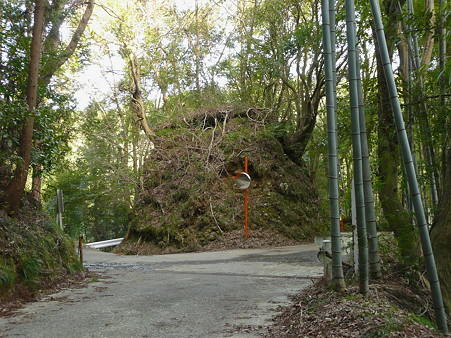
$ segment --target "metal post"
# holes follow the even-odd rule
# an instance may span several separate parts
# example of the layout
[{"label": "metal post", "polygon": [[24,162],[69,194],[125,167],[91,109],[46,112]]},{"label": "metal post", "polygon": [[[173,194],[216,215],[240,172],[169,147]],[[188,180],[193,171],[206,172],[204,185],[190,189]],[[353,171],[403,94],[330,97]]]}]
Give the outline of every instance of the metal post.
[{"label": "metal post", "polygon": [[[244,194],[244,210],[245,220],[244,235],[245,239],[248,239],[248,226],[249,228],[248,219],[248,207],[249,193],[248,189],[245,189]],[[246,156],[244,159],[244,171],[247,175],[248,171],[248,159]]]},{"label": "metal post", "polygon": [[63,229],[63,225],[62,214],[64,211],[63,192],[62,190],[58,189],[57,190],[57,223],[60,227],[62,231]]},{"label": "metal post", "polygon": [[81,235],[79,237],[79,245],[78,247],[79,251],[79,255],[81,264],[83,264],[83,241],[84,237],[85,236]]}]

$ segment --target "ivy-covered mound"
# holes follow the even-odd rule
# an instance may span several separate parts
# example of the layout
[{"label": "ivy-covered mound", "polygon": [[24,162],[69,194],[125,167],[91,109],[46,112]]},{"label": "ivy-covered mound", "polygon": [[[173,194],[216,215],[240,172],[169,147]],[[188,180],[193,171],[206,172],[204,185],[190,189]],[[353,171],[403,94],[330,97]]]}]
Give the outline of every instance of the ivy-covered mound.
[{"label": "ivy-covered mound", "polygon": [[277,237],[296,241],[311,240],[313,236],[325,228],[325,216],[320,207],[320,201],[312,179],[305,167],[295,164],[285,153],[280,139],[286,131],[279,125],[267,120],[267,112],[254,109],[223,108],[197,112],[175,124],[163,126],[156,131],[155,146],[147,159],[143,175],[143,186],[131,217],[131,225],[121,250],[126,253],[135,252],[141,243],[151,243],[160,249],[169,248],[184,251],[196,250],[210,246],[214,243],[232,237],[231,232],[242,236],[244,220],[243,192],[235,187],[235,176],[244,169],[243,159],[247,156],[249,160],[249,174],[252,180],[249,190],[249,242],[256,241],[262,236],[270,241]]},{"label": "ivy-covered mound", "polygon": [[82,267],[74,249],[73,242],[57,228],[55,224],[51,221],[37,208],[26,202],[18,217],[13,219],[8,217],[5,213],[0,213],[0,302],[12,296],[16,297],[24,294],[32,295],[35,290],[49,287],[54,283],[59,281],[69,273],[81,271]]}]

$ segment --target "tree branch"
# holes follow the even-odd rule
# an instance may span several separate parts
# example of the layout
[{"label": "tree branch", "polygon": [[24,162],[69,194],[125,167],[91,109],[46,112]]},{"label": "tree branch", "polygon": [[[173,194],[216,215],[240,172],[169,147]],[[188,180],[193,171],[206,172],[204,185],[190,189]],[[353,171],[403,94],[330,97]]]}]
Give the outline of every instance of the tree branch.
[{"label": "tree branch", "polygon": [[72,36],[71,40],[63,51],[56,58],[49,61],[43,68],[43,72],[40,79],[44,84],[48,84],[55,73],[74,53],[83,34],[86,28],[93,11],[94,5],[94,0],[88,0],[86,9],[82,17],[79,22],[78,26]]}]

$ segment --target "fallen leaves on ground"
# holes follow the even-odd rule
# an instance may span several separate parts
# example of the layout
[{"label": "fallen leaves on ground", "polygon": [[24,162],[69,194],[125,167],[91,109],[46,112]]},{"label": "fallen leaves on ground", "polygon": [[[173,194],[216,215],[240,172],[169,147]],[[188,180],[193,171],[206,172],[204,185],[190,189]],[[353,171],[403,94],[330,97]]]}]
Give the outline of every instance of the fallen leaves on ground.
[{"label": "fallen leaves on ground", "polygon": [[384,280],[370,285],[370,291],[367,300],[360,295],[357,285],[349,286],[345,292],[341,293],[335,292],[320,282],[309,287],[301,294],[292,298],[292,305],[286,308],[274,319],[274,323],[269,329],[268,337],[358,337],[438,337],[443,336],[433,328],[427,316],[432,314],[429,296],[416,294],[401,280]]}]

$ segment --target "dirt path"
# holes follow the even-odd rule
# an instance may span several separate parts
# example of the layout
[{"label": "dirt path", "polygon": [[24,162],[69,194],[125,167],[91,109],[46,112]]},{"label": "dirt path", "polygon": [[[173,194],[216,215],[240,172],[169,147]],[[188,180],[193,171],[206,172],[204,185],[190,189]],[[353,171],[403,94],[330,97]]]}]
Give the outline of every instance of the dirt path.
[{"label": "dirt path", "polygon": [[85,253],[86,267],[100,275],[100,279],[89,284],[87,288],[66,290],[26,306],[18,315],[10,318],[0,318],[0,336],[47,337],[253,337],[265,332],[265,328],[279,306],[287,304],[289,295],[297,293],[322,274],[321,265],[316,262],[317,247],[312,245],[265,249],[255,249],[168,255],[144,256],[120,256],[88,249]]}]

